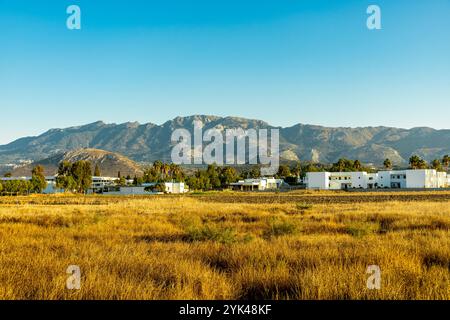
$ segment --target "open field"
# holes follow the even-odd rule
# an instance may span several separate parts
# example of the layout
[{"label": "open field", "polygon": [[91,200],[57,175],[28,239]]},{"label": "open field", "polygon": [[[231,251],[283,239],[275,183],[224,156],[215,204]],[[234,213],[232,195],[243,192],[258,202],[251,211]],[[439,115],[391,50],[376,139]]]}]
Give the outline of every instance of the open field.
[{"label": "open field", "polygon": [[366,192],[324,191],[302,190],[297,191],[285,192],[249,192],[215,191],[194,193],[182,195],[161,195],[112,196],[87,196],[83,197],[67,194],[59,194],[51,196],[28,196],[0,197],[0,204],[31,205],[67,205],[71,204],[78,205],[95,205],[121,203],[128,200],[169,199],[191,198],[206,202],[221,203],[267,204],[296,203],[321,204],[381,202],[392,201],[408,202],[419,201],[450,202],[450,190],[432,191],[386,191]]},{"label": "open field", "polygon": [[[253,194],[225,193],[211,193],[188,196],[130,197],[74,196],[0,197],[0,299],[446,299],[450,299],[450,192],[444,192],[355,193],[308,192]],[[69,265],[79,265],[82,273],[81,290],[66,290],[66,270]],[[381,290],[369,290],[366,285],[367,278],[366,269],[368,265],[379,265],[382,271]]]}]

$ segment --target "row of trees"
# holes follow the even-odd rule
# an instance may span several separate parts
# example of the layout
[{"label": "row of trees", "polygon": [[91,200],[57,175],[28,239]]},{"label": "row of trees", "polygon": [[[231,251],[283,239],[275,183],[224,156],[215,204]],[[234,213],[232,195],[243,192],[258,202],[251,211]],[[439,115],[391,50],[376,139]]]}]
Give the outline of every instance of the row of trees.
[{"label": "row of trees", "polygon": [[[450,156],[448,155],[443,156],[442,160],[438,159],[435,159],[429,164],[423,159],[416,155],[414,155],[410,157],[409,162],[410,169],[434,169],[438,171],[448,171],[450,163]],[[392,163],[390,159],[386,159],[383,164],[386,169],[391,169],[392,167]]]},{"label": "row of trees", "polygon": [[344,172],[365,171],[370,172],[374,170],[372,168],[364,167],[360,161],[358,160],[351,160],[343,158],[341,158],[335,163],[333,163],[330,169],[331,172]]},{"label": "row of trees", "polygon": [[294,165],[290,166],[284,165],[280,165],[276,178],[283,178],[289,180],[289,178],[298,177],[304,177],[307,172],[321,172],[325,171],[336,172],[341,172],[364,171],[371,172],[375,169],[363,166],[359,160],[353,160],[342,158],[336,162],[330,165],[328,165],[317,163],[307,163],[303,166],[298,160]]},{"label": "row of trees", "polygon": [[436,159],[431,162],[431,166],[432,168],[437,170],[438,171],[447,171],[449,170],[450,162],[450,157],[449,155],[445,155],[442,159],[443,160],[437,159]]},{"label": "row of trees", "polygon": [[[239,171],[235,167],[225,166],[218,166],[213,164],[208,166],[205,170],[198,170],[192,175],[188,176],[185,180],[191,190],[208,190],[224,188],[230,184],[236,182],[241,179],[255,179],[261,177],[261,167],[258,165],[251,166]],[[298,178],[306,167],[302,168],[300,161],[290,166],[284,164],[279,166],[278,173],[274,176],[277,178],[281,178],[285,179],[290,183],[296,183]]]},{"label": "row of trees", "polygon": [[222,188],[226,186],[231,183],[238,181],[241,176],[237,172],[235,168],[231,167],[220,167],[213,164],[208,166],[206,170],[198,170],[195,174],[190,176],[186,178],[186,183],[191,190],[208,190]]},{"label": "row of trees", "polygon": [[[180,166],[176,164],[163,163],[163,162],[158,160],[154,162],[152,166],[145,169],[144,174],[142,178],[143,182],[159,182],[176,181],[181,182],[185,181],[185,174]],[[140,179],[137,177],[135,177],[135,180]]]},{"label": "row of trees", "polygon": [[409,164],[411,169],[434,169],[438,171],[448,171],[450,163],[450,159],[449,155],[447,155],[443,156],[442,160],[438,159],[435,159],[429,164],[423,159],[416,155],[413,155],[409,160]]},{"label": "row of trees", "polygon": [[[342,158],[335,163],[328,165],[308,163],[302,167],[298,161],[292,168],[286,165],[280,165],[278,172],[276,176],[280,178],[285,178],[303,176],[308,172],[318,172],[322,171],[339,172],[350,172],[359,171],[374,172],[376,169],[365,166],[358,160],[353,160]],[[448,171],[450,164],[450,156],[446,155],[441,159],[435,159],[429,164],[423,159],[416,155],[413,155],[409,160],[410,169],[434,169],[438,171]],[[386,159],[383,164],[386,169],[392,169],[393,165],[390,159]]]},{"label": "row of trees", "polygon": [[44,168],[39,165],[32,169],[32,175],[31,180],[14,180],[2,181],[0,184],[0,194],[8,194],[23,195],[33,193],[42,193],[42,191],[46,189],[47,185],[44,173]]},{"label": "row of trees", "polygon": [[[198,170],[192,175],[188,176],[185,180],[191,190],[208,190],[224,188],[230,184],[236,182],[241,179],[254,179],[262,177],[261,171],[261,167],[258,165],[251,166],[239,171],[235,167],[225,166],[218,166],[213,164],[208,166],[206,170]],[[290,183],[296,183],[298,177],[300,177],[304,169],[299,161],[290,166],[284,164],[280,165],[278,171],[275,176],[277,178],[282,178],[286,180]]]}]

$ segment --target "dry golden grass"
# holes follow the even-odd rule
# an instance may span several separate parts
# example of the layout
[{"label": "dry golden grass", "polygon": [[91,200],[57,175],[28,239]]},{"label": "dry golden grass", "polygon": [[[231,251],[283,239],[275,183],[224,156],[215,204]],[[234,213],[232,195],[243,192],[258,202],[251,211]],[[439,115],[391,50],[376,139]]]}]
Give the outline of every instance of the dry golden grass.
[{"label": "dry golden grass", "polygon": [[[324,204],[290,203],[268,204],[218,203],[204,202],[194,197],[116,198],[109,203],[107,198],[95,197],[74,197],[68,202],[66,197],[44,196],[4,200],[0,200],[0,299],[450,299],[450,202],[403,202]],[[66,290],[66,268],[70,265],[79,265],[82,272],[82,285],[80,290]],[[365,272],[368,265],[379,265],[382,272],[382,286],[380,290],[370,290],[365,286],[368,276]]]}]

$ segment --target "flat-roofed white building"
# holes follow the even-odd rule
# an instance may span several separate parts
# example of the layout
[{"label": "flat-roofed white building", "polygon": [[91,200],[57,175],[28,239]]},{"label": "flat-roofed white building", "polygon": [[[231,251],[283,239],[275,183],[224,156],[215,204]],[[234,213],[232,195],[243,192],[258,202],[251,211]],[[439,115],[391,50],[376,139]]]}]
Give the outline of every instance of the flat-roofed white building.
[{"label": "flat-roofed white building", "polygon": [[141,186],[111,186],[106,188],[106,190],[101,194],[108,195],[143,195],[150,194],[150,192],[145,192],[145,187]]},{"label": "flat-roofed white building", "polygon": [[185,184],[182,182],[166,182],[164,183],[165,191],[166,193],[175,194],[185,193],[188,191],[186,187],[185,189]]},{"label": "flat-roofed white building", "polygon": [[97,176],[93,176],[92,179],[92,189],[96,190],[106,188],[104,187],[112,186],[116,185],[118,180],[120,180],[118,178],[108,177]]},{"label": "flat-roofed white building", "polygon": [[364,189],[386,189],[384,188],[397,189],[405,188],[414,189],[441,188],[450,187],[449,176],[444,172],[438,172],[433,169],[424,169],[422,170],[401,170],[379,171],[378,173],[356,172],[308,172],[305,181],[308,189],[333,190]]},{"label": "flat-roofed white building", "polygon": [[284,181],[282,179],[268,178],[259,178],[255,179],[249,179],[239,180],[238,182],[230,184],[230,188],[234,190],[247,191],[257,191],[274,190],[280,188]]},{"label": "flat-roofed white building", "polygon": [[304,180],[306,184],[308,189],[316,189],[325,190],[330,189],[330,181],[331,173],[329,172],[308,172],[305,179]]}]

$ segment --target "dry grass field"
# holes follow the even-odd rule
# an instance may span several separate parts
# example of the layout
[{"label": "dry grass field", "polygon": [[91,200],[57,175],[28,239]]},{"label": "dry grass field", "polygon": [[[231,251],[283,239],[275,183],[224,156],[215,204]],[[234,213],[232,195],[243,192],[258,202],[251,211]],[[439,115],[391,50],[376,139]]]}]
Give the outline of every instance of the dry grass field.
[{"label": "dry grass field", "polygon": [[[375,200],[386,193],[374,194],[289,193],[285,195],[215,194],[192,196],[143,197],[59,196],[8,197],[0,198],[0,299],[446,299],[450,299],[450,201],[448,192],[433,193],[403,193],[407,198]],[[68,265],[80,265],[82,275],[81,290],[67,290],[66,285]],[[379,265],[382,273],[381,290],[369,290],[366,285],[367,278],[366,269],[369,265]],[[241,197],[267,197],[265,201],[241,201]],[[346,201],[318,201],[325,197],[346,197]],[[439,199],[433,199],[433,194],[438,194]],[[279,198],[290,195],[289,200]]]}]

